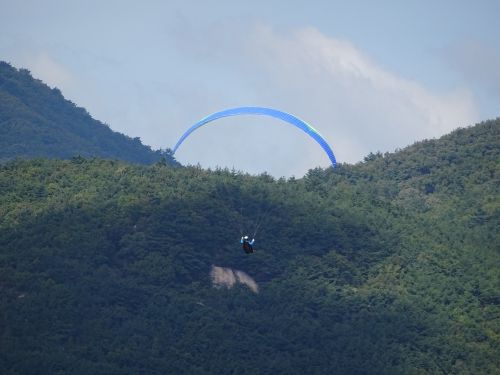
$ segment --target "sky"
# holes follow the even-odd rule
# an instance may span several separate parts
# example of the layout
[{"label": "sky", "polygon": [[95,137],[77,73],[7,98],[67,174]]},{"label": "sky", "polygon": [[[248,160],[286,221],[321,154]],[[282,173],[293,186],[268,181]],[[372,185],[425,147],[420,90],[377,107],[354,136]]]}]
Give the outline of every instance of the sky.
[{"label": "sky", "polygon": [[[455,129],[500,116],[500,0],[343,1],[327,0],[306,1],[288,0],[219,1],[37,0],[0,0],[0,59],[20,68],[29,69],[33,76],[62,91],[64,96],[116,131],[135,137],[155,149],[172,148],[185,129],[210,114],[230,107],[259,106],[275,108],[291,113],[314,126],[330,144],[339,163],[357,163],[371,152],[391,152],[421,140],[439,137]],[[330,166],[328,157],[316,143],[300,130],[272,118],[244,116],[223,119],[195,131],[174,155],[181,163],[213,168],[226,167],[254,174],[265,172],[277,177],[303,176],[310,168]]]}]

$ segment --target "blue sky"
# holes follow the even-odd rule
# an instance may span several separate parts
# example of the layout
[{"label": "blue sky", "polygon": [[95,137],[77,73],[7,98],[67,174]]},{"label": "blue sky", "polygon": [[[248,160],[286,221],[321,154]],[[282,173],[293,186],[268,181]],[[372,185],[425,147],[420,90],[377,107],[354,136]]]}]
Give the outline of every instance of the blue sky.
[{"label": "blue sky", "polygon": [[[185,129],[208,114],[233,106],[256,105],[274,107],[294,114],[310,123],[326,137],[340,162],[356,163],[370,152],[395,150],[422,139],[438,137],[456,128],[500,116],[500,1],[187,1],[16,1],[0,0],[0,59],[30,70],[35,77],[60,88],[65,96],[117,131],[136,137],[154,148],[171,148]],[[209,167],[222,166],[257,173],[267,171],[276,176],[301,176],[310,168],[328,165],[328,160],[316,143],[295,128],[284,126],[276,120],[244,117],[226,119],[195,132],[176,154],[179,161]]]}]

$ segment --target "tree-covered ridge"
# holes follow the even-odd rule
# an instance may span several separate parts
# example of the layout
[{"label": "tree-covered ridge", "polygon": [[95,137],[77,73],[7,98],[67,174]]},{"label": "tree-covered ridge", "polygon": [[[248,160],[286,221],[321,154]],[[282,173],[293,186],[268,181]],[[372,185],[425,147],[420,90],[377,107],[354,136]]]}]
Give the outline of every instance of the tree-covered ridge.
[{"label": "tree-covered ridge", "polygon": [[[269,373],[405,374],[410,373],[497,373],[500,368],[499,222],[500,212],[500,120],[495,120],[457,131],[441,139],[422,142],[393,154],[371,155],[360,165],[341,165],[335,170],[312,169],[304,179],[276,180],[267,175],[252,176],[231,171],[175,168],[160,163],[144,166],[97,159],[15,161],[0,168],[0,372],[10,374],[51,373]],[[212,264],[244,271],[259,283],[258,295],[241,285],[229,290],[212,288],[209,275]],[[265,218],[257,236],[257,253],[247,257],[239,247],[240,228],[251,233],[262,214]]]},{"label": "tree-covered ridge", "polygon": [[57,88],[52,89],[39,80],[33,78],[28,70],[22,69],[18,70],[6,63],[0,61],[0,163],[16,158],[48,157],[53,158],[69,158],[79,155],[87,157],[97,156],[105,158],[125,160],[132,162],[148,164],[155,162],[164,156],[169,163],[175,163],[168,153],[153,150],[149,147],[142,144],[139,138],[132,138],[113,131],[106,125],[92,118],[86,110],[65,99]]}]

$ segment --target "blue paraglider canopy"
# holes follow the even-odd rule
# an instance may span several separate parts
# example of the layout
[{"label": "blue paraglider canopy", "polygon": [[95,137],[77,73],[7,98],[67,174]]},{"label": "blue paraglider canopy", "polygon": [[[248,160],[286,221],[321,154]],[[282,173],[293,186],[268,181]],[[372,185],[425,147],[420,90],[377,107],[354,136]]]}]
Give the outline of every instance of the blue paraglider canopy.
[{"label": "blue paraglider canopy", "polygon": [[210,122],[224,117],[242,115],[262,115],[280,119],[302,130],[315,140],[323,149],[331,161],[332,167],[336,167],[336,159],[331,148],[326,141],[317,130],[307,123],[300,119],[290,114],[274,109],[262,107],[239,107],[216,112],[201,120],[189,128],[181,137],[173,148],[172,153],[174,154],[179,147],[191,133],[200,127]]}]

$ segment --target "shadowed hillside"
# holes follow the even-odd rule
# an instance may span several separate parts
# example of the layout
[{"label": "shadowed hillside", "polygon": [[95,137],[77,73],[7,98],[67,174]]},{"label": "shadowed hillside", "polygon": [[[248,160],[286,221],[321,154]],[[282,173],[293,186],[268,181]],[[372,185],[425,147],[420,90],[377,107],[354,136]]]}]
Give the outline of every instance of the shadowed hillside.
[{"label": "shadowed hillside", "polygon": [[[276,180],[267,175],[254,176],[223,170],[210,171],[197,168],[174,168],[160,163],[144,166],[97,159],[15,161],[0,167],[0,370],[6,374],[57,373],[130,374],[201,373],[320,374],[495,373],[499,371],[500,276],[499,271],[500,183],[500,123],[499,119],[456,131],[438,140],[420,142],[393,154],[370,154],[363,163],[310,171],[303,179]],[[252,234],[260,222],[255,254],[248,256],[240,249],[239,240],[241,233]],[[231,281],[214,285],[214,270],[229,276]]]},{"label": "shadowed hillside", "polygon": [[132,138],[113,131],[106,125],[99,121],[93,119],[86,110],[65,99],[57,88],[52,89],[39,80],[33,78],[28,70],[22,69],[18,70],[6,63],[0,61],[0,163],[15,158],[31,158],[38,157],[61,158],[65,159],[80,155],[87,157],[95,156],[112,159],[118,159],[136,163],[149,164],[153,163],[164,157],[169,164],[177,164],[167,152],[154,151],[149,147],[142,144],[139,138]]}]

